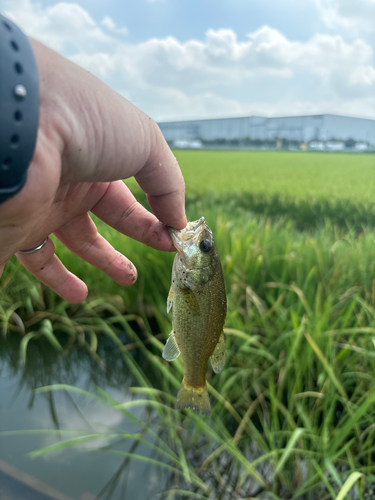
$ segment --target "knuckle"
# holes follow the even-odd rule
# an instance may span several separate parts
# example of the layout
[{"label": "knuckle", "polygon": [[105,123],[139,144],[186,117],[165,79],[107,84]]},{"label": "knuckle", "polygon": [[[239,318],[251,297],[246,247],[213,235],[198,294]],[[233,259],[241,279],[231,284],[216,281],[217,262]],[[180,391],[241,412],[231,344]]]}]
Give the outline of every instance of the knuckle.
[{"label": "knuckle", "polygon": [[77,253],[77,255],[81,257],[82,258],[94,247],[95,247],[98,241],[100,235],[99,234],[96,229],[96,231],[95,232],[88,241],[84,241],[81,246]]},{"label": "knuckle", "polygon": [[150,243],[153,239],[152,235],[158,233],[157,229],[155,225],[154,221],[145,221],[144,223],[144,227],[141,234],[141,241],[146,244],[150,244]]},{"label": "knuckle", "polygon": [[134,215],[136,211],[138,206],[138,202],[135,200],[124,210],[122,212],[117,220],[114,224],[114,229],[120,231],[120,228],[128,222]]},{"label": "knuckle", "polygon": [[118,258],[119,257],[119,253],[117,251],[115,254],[106,265],[105,265],[100,269],[104,272],[107,272],[112,266]]}]

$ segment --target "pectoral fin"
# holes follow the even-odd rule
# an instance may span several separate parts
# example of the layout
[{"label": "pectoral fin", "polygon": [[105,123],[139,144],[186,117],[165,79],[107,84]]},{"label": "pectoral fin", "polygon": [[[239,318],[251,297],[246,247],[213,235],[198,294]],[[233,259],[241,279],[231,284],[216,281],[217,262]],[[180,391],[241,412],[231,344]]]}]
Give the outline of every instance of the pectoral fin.
[{"label": "pectoral fin", "polygon": [[170,361],[177,359],[180,354],[180,351],[177,345],[174,334],[173,330],[172,330],[168,338],[163,351],[162,356],[165,360]]},{"label": "pectoral fin", "polygon": [[211,362],[213,370],[215,373],[219,373],[223,368],[225,364],[225,346],[224,333],[222,332],[221,334],[218,342],[211,357]]},{"label": "pectoral fin", "polygon": [[170,288],[167,300],[167,312],[168,314],[171,308],[172,308],[173,302],[173,289],[171,285],[171,288]]}]

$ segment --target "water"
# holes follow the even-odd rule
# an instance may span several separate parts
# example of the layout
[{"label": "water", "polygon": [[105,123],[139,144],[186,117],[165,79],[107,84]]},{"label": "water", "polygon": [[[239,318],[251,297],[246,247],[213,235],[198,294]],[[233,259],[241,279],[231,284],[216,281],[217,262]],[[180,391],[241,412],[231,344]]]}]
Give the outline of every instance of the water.
[{"label": "water", "polygon": [[[102,391],[120,403],[132,404],[147,397],[131,389],[140,385],[116,345],[104,334],[100,335],[96,358],[86,348],[73,346],[67,353],[59,354],[44,337],[31,341],[28,347],[25,367],[20,362],[20,339],[17,333],[10,333],[5,341],[0,336],[0,500],[184,500],[193,497],[179,493],[160,493],[172,490],[188,490],[199,494],[196,498],[211,500],[237,500],[250,497],[269,500],[270,496],[236,460],[233,455],[223,450],[212,459],[206,471],[200,468],[212,453],[221,448],[222,442],[210,437],[211,425],[222,436],[234,435],[238,425],[231,415],[225,414],[224,428],[213,418],[197,426],[193,419],[173,410],[160,414],[149,405],[131,406],[131,416],[116,410],[108,400],[98,401],[103,395]],[[131,360],[139,365],[155,388],[162,388],[160,368],[154,369],[138,348],[131,351]],[[260,456],[262,452],[251,439],[244,439],[240,450],[249,463]],[[261,477],[272,483],[273,463],[265,460],[257,469]],[[180,461],[177,465],[174,457],[181,457],[179,442],[191,474],[191,483],[185,482]],[[56,384],[70,385],[73,389],[35,392],[38,388]],[[29,454],[46,447],[57,448],[33,457]],[[63,442],[80,438],[80,442],[72,446],[60,447]],[[123,332],[118,338],[124,345],[130,342]],[[204,487],[193,479],[195,471]],[[63,346],[69,340],[59,336],[59,340]],[[95,434],[96,439],[87,440],[87,434]],[[74,388],[84,390],[90,394],[77,393]],[[124,439],[124,432],[128,433],[128,439]]]},{"label": "water", "polygon": [[[269,500],[273,497],[253,479],[227,451],[221,451],[204,471],[201,467],[214,450],[220,449],[221,444],[211,440],[201,427],[194,431],[193,421],[172,410],[170,420],[160,418],[157,411],[145,405],[131,407],[131,413],[141,424],[113,407],[108,401],[99,401],[94,398],[103,397],[102,389],[110,397],[121,403],[132,403],[146,395],[135,394],[131,387],[139,385],[118,349],[106,335],[100,335],[96,359],[86,348],[73,347],[67,353],[59,354],[43,337],[29,343],[25,367],[20,362],[20,338],[13,333],[5,340],[0,337],[0,500],[184,500],[191,497],[178,493],[159,495],[167,490],[189,490],[200,494],[195,497],[210,500],[236,500],[252,497]],[[165,439],[167,451],[178,454],[177,440],[181,443],[187,462],[204,483],[204,490],[193,481],[187,485],[168,454],[163,455],[155,449]],[[240,451],[250,464],[263,453],[251,439],[244,439]],[[157,386],[157,373],[147,366],[139,349],[132,352],[132,360],[142,367],[150,380]],[[272,485],[275,464],[267,460],[257,467],[259,475]],[[64,384],[89,392],[85,394],[72,390],[60,390],[35,392],[39,387]],[[306,481],[312,470],[308,460],[299,460],[301,481]],[[230,435],[234,435],[239,423],[227,416],[224,424]],[[320,494],[315,491],[310,495],[303,495],[299,500],[323,498],[324,485]],[[31,458],[30,453],[53,446],[58,448]],[[72,446],[61,447],[61,443],[80,438],[80,442]],[[280,498],[290,498],[290,490],[280,489]],[[126,345],[129,341],[123,333],[119,339]],[[96,439],[87,440],[87,434],[95,435]],[[208,420],[209,425],[215,426],[215,420]],[[170,468],[157,465],[154,461],[158,461]],[[290,470],[290,480],[294,475],[294,470]],[[145,443],[136,438],[140,434]],[[65,339],[58,337],[63,346]],[[124,432],[128,434],[129,439],[124,439]],[[145,431],[150,428],[154,434]],[[357,498],[355,491],[352,498]]]},{"label": "water", "polygon": [[[139,432],[139,428],[121,413],[106,405],[70,391],[58,391],[35,394],[33,390],[42,386],[54,384],[71,384],[94,394],[96,385],[120,402],[130,401],[135,397],[128,388],[135,382],[115,347],[109,340],[103,337],[99,344],[99,354],[107,367],[95,361],[85,349],[72,349],[68,354],[60,355],[43,339],[29,343],[26,366],[22,366],[19,361],[19,340],[15,334],[5,341],[0,341],[0,432],[11,431],[46,429],[61,431],[61,434],[26,434],[0,435],[0,499],[5,500],[94,500],[153,499],[167,487],[168,477],[160,468],[126,456],[111,455],[100,451],[111,445],[111,449],[133,453],[145,457],[157,458],[153,450],[135,440],[117,439],[110,441],[106,436],[115,432],[114,428],[121,429],[129,433]],[[28,453],[78,436],[62,434],[64,430],[76,430],[90,432],[101,432],[105,435],[98,439],[31,458]],[[142,407],[132,409],[132,413],[143,421],[157,428],[153,415]]]}]

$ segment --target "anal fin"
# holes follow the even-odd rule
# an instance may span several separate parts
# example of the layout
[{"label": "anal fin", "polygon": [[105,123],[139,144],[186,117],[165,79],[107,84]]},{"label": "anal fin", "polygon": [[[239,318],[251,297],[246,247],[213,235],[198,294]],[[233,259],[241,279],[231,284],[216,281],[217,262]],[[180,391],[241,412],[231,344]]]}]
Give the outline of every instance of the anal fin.
[{"label": "anal fin", "polygon": [[223,368],[225,364],[225,345],[224,332],[221,333],[221,334],[218,342],[211,357],[211,362],[213,370],[215,373],[219,373]]},{"label": "anal fin", "polygon": [[162,356],[165,360],[169,361],[173,361],[178,358],[179,354],[180,356],[180,351],[177,345],[174,334],[173,330],[172,330],[168,338],[163,351]]}]

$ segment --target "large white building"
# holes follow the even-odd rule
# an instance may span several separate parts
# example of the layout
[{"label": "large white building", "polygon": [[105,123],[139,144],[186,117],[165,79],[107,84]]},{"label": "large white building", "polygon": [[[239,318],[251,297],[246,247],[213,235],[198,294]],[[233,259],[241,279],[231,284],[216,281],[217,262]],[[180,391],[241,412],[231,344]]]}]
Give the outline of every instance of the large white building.
[{"label": "large white building", "polygon": [[313,141],[325,143],[329,141],[347,141],[351,139],[356,142],[367,144],[371,149],[375,148],[375,120],[342,116],[329,114],[318,115],[283,117],[273,117],[269,118],[258,116],[254,116],[220,119],[207,119],[158,123],[167,141],[192,141],[196,140],[207,141],[213,141],[221,139],[228,141],[235,139],[242,140],[246,139],[265,141],[269,140],[274,141],[281,140],[294,141],[307,144]]}]

